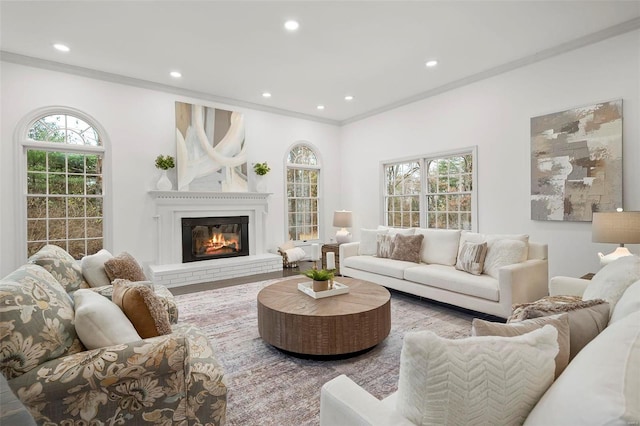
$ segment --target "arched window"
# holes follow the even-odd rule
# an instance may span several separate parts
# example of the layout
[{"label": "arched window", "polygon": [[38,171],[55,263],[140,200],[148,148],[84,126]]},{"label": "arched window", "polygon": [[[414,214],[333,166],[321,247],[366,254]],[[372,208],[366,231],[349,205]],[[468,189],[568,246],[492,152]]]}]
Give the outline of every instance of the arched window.
[{"label": "arched window", "polygon": [[287,175],[286,182],[287,204],[287,227],[288,239],[296,241],[314,240],[319,239],[320,232],[319,225],[319,184],[320,166],[317,155],[309,145],[303,143],[292,146],[287,157]]},{"label": "arched window", "polygon": [[80,112],[65,108],[49,108],[35,113],[35,119],[25,119],[26,125],[22,128],[20,141],[24,160],[21,169],[24,192],[24,208],[26,223],[26,255],[30,256],[46,244],[58,245],[66,250],[76,259],[98,252],[104,246],[104,190],[103,167],[105,151],[103,136],[91,119]]}]

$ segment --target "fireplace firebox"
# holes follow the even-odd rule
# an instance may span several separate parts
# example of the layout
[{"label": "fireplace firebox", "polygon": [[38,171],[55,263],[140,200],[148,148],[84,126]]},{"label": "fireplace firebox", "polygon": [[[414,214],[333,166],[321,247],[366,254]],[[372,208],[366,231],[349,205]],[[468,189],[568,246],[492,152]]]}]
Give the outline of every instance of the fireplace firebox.
[{"label": "fireplace firebox", "polygon": [[248,232],[249,216],[234,216],[232,217],[216,217],[182,218],[182,253],[183,263],[205,260],[249,255]]}]

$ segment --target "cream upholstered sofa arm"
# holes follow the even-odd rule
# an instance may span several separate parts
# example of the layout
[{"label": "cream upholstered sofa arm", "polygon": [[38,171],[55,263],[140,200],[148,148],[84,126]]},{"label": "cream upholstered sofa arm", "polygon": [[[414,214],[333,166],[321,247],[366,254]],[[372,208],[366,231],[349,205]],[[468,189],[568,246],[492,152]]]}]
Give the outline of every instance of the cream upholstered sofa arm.
[{"label": "cream upholstered sofa arm", "polygon": [[586,288],[590,282],[590,280],[572,277],[560,276],[552,277],[549,283],[549,294],[552,296],[563,295],[578,296],[582,296]]},{"label": "cream upholstered sofa arm", "polygon": [[360,242],[351,242],[349,243],[344,243],[339,245],[339,257],[341,265],[343,261],[348,257],[355,256],[359,255],[359,248]]},{"label": "cream upholstered sofa arm", "polygon": [[326,426],[408,426],[413,424],[363,389],[345,375],[341,375],[324,384],[321,390],[320,425]]},{"label": "cream upholstered sofa arm", "polygon": [[499,269],[499,277],[500,299],[507,301],[511,304],[525,303],[540,299],[548,294],[548,261],[545,259],[530,259],[523,262],[506,266]]}]

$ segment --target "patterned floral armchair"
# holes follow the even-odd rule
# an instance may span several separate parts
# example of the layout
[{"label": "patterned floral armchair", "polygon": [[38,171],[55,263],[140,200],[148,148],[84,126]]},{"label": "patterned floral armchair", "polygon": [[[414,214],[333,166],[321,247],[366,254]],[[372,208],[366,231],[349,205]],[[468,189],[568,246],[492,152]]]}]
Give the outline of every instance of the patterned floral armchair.
[{"label": "patterned floral armchair", "polygon": [[67,288],[79,288],[75,268],[61,260],[44,267],[33,264],[24,265],[0,281],[0,369],[15,394],[27,408],[38,424],[48,425],[105,424],[219,425],[225,423],[226,401],[226,386],[222,371],[205,336],[196,328],[189,325],[174,325],[172,334],[86,351],[75,333],[73,306]]}]

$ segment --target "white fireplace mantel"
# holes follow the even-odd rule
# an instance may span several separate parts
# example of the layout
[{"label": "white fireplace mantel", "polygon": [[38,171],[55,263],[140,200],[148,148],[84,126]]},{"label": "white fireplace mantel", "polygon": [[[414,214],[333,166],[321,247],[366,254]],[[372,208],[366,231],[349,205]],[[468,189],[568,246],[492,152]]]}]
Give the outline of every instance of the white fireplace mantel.
[{"label": "white fireplace mantel", "polygon": [[156,207],[157,235],[156,242],[156,256],[155,263],[159,265],[168,264],[178,264],[182,262],[182,247],[181,218],[193,217],[249,216],[249,255],[258,255],[266,253],[266,218],[268,211],[268,198],[271,193],[239,192],[201,192],[179,191],[155,191],[149,191],[150,196],[154,199]]}]

